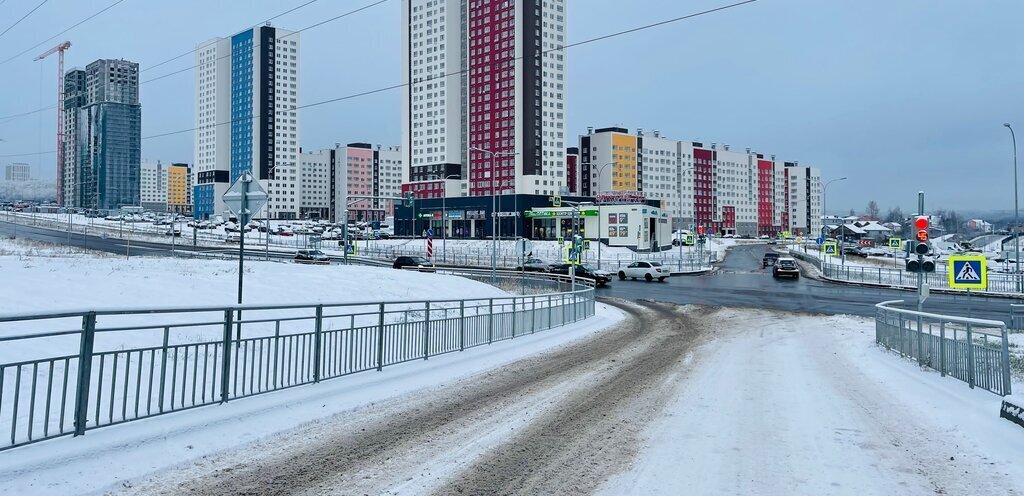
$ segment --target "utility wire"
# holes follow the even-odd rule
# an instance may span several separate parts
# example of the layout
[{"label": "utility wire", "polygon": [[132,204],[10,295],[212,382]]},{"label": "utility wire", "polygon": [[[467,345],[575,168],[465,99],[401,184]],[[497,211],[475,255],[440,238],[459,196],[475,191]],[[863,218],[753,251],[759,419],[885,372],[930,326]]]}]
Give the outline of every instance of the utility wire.
[{"label": "utility wire", "polygon": [[[607,34],[558,47],[541,50],[541,54],[560,51],[641,31],[687,20],[757,2],[759,0],[745,0],[742,1],[661,21]],[[302,105],[293,106],[289,108],[275,111],[275,114],[300,110],[353,99],[402,88],[408,86],[468,73],[468,68],[439,75],[427,77],[417,80],[412,83],[401,83]],[[260,117],[258,114],[251,117],[230,120],[218,123],[188,128],[145,136],[140,139],[147,140],[176,135],[203,129],[226,125],[239,121],[249,121]],[[8,155],[0,155],[0,158],[41,155],[56,152],[50,151],[24,154]],[[522,59],[523,55],[511,59],[516,60]]]},{"label": "utility wire", "polygon": [[[149,65],[139,71],[141,73],[162,66],[173,61],[194,53],[199,50],[197,48],[182,53],[171,58],[155,64]],[[264,22],[269,22],[317,2],[318,0],[310,0],[293,8],[292,8],[266,19]],[[247,29],[252,29],[263,24],[263,22],[247,27]]]},{"label": "utility wire", "polygon": [[55,39],[73,29],[98,16],[117,5],[125,1],[126,0],[116,0],[114,3],[89,16],[58,33],[33,46],[28,48],[21,52],[0,62],[1,66]]},{"label": "utility wire", "polygon": [[[292,34],[296,34],[347,17],[389,1],[391,0],[380,0],[370,4],[325,20],[316,23],[281,37],[286,38]],[[3,116],[0,116],[0,124],[6,123],[17,118],[48,110],[55,109],[56,105],[25,112]],[[158,76],[145,80],[139,82],[140,87],[145,84],[163,79],[198,68],[198,64]],[[199,50],[197,48],[166,60],[148,68],[140,70],[140,73],[194,53]],[[305,3],[269,18],[267,21],[275,19],[309,5],[320,0],[310,0]],[[217,61],[230,57],[230,54],[216,58]],[[263,43],[257,43],[252,49],[259,48]],[[262,23],[251,26],[248,29],[259,27]]]},{"label": "utility wire", "polygon": [[[290,33],[281,37],[283,40],[288,37],[326,24],[358,13],[376,6],[386,3],[391,0],[378,0],[374,2],[336,16],[328,19],[323,20]],[[196,68],[200,65],[196,64],[185,68],[148,79],[140,82],[140,85],[164,79]],[[215,60],[218,61],[229,57],[232,55],[222,55]],[[260,47],[263,43],[258,43],[253,46],[254,50]]]},{"label": "utility wire", "polygon": [[0,32],[0,37],[1,37],[23,21],[25,19],[31,15],[34,12],[44,5],[49,0],[44,0],[27,13],[21,18],[2,32]]}]

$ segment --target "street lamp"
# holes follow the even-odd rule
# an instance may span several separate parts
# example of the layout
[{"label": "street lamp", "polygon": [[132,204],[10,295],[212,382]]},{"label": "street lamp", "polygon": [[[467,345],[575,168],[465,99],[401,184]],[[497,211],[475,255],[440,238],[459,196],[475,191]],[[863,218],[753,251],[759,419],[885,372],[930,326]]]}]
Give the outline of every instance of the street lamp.
[{"label": "street lamp", "polygon": [[[827,201],[826,203],[827,195],[827,189],[830,184],[834,182],[841,181],[848,179],[847,177],[841,177],[843,178],[834,179],[827,182],[826,183],[823,188],[822,203],[823,209],[822,207],[823,217],[827,216]],[[824,234],[825,226],[824,218],[823,221],[822,233]]]},{"label": "street lamp", "polygon": [[1003,123],[1010,131],[1013,144],[1014,170],[1014,195],[1015,207],[1014,226],[1015,230],[1014,234],[1015,244],[1016,275],[1018,291],[1021,292],[1020,258],[1019,235],[1019,216],[1017,160],[1015,134],[1010,123]]},{"label": "street lamp", "polygon": [[455,174],[446,176],[443,178],[437,174],[428,176],[428,179],[435,178],[441,181],[443,190],[442,197],[442,260],[446,262],[446,243],[447,223],[446,208],[445,203],[447,194],[446,193],[446,181],[452,178],[459,179],[461,175]]},{"label": "street lamp", "polygon": [[[603,214],[598,207],[598,230],[597,234],[598,248],[598,255],[597,268],[601,269],[601,247],[602,243],[601,238],[603,231],[602,220]],[[599,189],[601,186],[601,180],[603,175],[603,171],[607,166],[616,164],[614,162],[609,162],[597,167],[597,184]],[[593,164],[580,164],[583,165],[589,165],[593,166]]]},{"label": "street lamp", "polygon": [[470,146],[469,149],[489,154],[491,158],[491,179],[492,213],[492,280],[496,279],[496,263],[497,241],[497,206],[496,202],[497,192],[496,182],[497,178],[496,173],[496,157],[501,155],[510,156],[515,155],[515,153],[505,152],[495,152],[480,147]]}]

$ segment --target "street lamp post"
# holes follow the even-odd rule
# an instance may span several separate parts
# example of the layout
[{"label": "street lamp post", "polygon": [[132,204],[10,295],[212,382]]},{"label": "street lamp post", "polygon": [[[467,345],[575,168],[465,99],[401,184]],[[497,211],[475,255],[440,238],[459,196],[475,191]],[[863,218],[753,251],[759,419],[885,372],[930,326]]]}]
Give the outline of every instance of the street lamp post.
[{"label": "street lamp post", "polygon": [[1010,131],[1013,144],[1014,172],[1014,200],[1015,206],[1014,225],[1015,255],[1017,288],[1018,292],[1022,291],[1021,285],[1020,264],[1019,229],[1019,212],[1018,189],[1017,155],[1016,150],[1015,134],[1010,123],[1003,123]]},{"label": "street lamp post", "polygon": [[[598,248],[598,253],[597,268],[601,270],[601,249],[602,243],[601,239],[603,226],[602,223],[603,214],[601,212],[599,207],[598,210],[598,230],[597,234]],[[597,184],[599,189],[601,186],[601,180],[603,175],[603,171],[607,166],[616,164],[614,162],[611,162],[604,164],[597,167]],[[586,164],[590,166],[594,164]]]},{"label": "street lamp post", "polygon": [[495,152],[480,147],[470,146],[469,149],[490,155],[491,159],[491,182],[492,210],[491,214],[492,218],[492,280],[496,279],[496,263],[497,241],[497,207],[496,200],[497,194],[496,179],[496,157],[500,155],[510,156],[516,154],[505,152]]},{"label": "street lamp post", "polygon": [[[843,177],[835,179],[826,182],[823,188],[822,201],[822,214],[823,218],[821,235],[824,239],[825,236],[826,224],[824,221],[824,217],[827,216],[827,189],[829,185],[835,182],[842,181],[848,179],[847,177]],[[843,263],[845,263],[845,258],[842,254]],[[840,250],[842,253],[842,245],[840,245]]]}]

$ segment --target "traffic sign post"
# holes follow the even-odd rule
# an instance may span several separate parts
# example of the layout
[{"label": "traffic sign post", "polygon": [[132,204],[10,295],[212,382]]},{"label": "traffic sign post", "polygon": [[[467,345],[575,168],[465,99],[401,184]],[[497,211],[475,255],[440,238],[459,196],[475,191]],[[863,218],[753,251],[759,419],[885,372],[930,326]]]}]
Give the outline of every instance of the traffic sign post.
[{"label": "traffic sign post", "polygon": [[[239,266],[237,296],[237,303],[242,304],[244,267],[245,232],[248,224],[254,215],[266,205],[268,198],[267,193],[255,179],[249,171],[244,171],[228,189],[222,197],[224,204],[237,217],[240,235],[239,240]],[[241,340],[241,311],[238,310],[238,323],[236,333],[236,339]]]},{"label": "traffic sign post", "polygon": [[835,256],[837,253],[837,243],[833,242],[823,243],[822,250],[825,255],[831,256]]}]

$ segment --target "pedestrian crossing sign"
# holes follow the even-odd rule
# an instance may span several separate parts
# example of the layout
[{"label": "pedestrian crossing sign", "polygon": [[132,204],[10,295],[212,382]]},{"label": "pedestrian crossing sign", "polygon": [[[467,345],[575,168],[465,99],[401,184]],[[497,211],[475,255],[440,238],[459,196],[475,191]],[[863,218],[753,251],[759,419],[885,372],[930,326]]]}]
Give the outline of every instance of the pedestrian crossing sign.
[{"label": "pedestrian crossing sign", "polygon": [[890,238],[888,242],[889,242],[889,247],[892,249],[897,250],[901,250],[903,241],[901,238]]},{"label": "pedestrian crossing sign", "polygon": [[826,255],[834,256],[838,254],[837,247],[837,243],[833,242],[823,244],[823,253]]},{"label": "pedestrian crossing sign", "polygon": [[987,283],[986,259],[980,256],[951,256],[948,260],[948,269],[947,269],[949,285],[951,288],[966,289],[987,289]]}]

